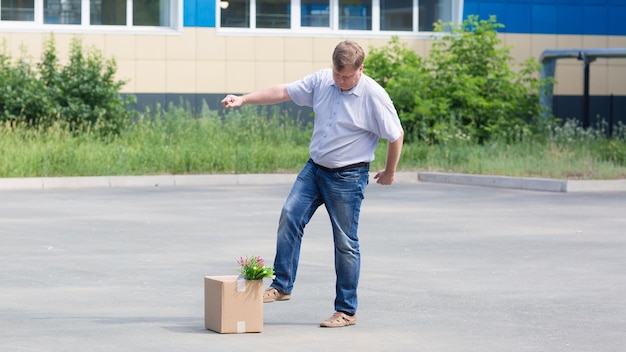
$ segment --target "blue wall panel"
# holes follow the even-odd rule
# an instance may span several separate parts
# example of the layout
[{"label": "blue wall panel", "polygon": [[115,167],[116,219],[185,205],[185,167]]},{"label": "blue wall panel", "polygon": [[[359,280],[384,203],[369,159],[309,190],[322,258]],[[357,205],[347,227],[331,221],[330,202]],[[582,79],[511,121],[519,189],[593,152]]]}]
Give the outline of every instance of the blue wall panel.
[{"label": "blue wall panel", "polygon": [[196,18],[195,13],[196,15],[197,0],[186,0],[184,1],[183,10],[183,22],[185,27],[195,27],[196,25]]},{"label": "blue wall panel", "polygon": [[485,19],[492,15],[496,15],[497,21],[505,25],[501,32],[516,33],[545,34],[596,35],[626,35],[626,0],[476,0],[464,0],[464,19],[469,15],[476,14]]},{"label": "blue wall panel", "polygon": [[607,6],[585,6],[583,16],[583,34],[588,35],[603,35],[608,32],[607,23],[608,17]]},{"label": "blue wall panel", "polygon": [[[626,0],[464,0],[464,18],[472,14],[476,14],[485,19],[492,15],[496,15],[497,21],[505,25],[501,32],[510,33],[592,35],[626,35]],[[191,27],[215,27],[216,5],[216,0],[184,0],[184,26]]]},{"label": "blue wall panel", "polygon": [[216,15],[215,11],[216,5],[216,0],[185,0],[183,6],[184,16],[183,14],[184,22],[184,26],[191,27],[215,27],[215,19]]},{"label": "blue wall panel", "polygon": [[583,29],[583,12],[581,4],[568,5],[570,4],[562,4],[557,7],[556,18],[556,33],[563,34],[577,34],[582,33]]},{"label": "blue wall panel", "polygon": [[619,35],[626,35],[626,6],[614,6],[610,8],[608,22],[608,29],[609,33],[613,33]]},{"label": "blue wall panel", "polygon": [[528,32],[535,33],[556,33],[556,5],[547,3],[536,3],[531,6],[531,19],[532,19],[530,31]]},{"label": "blue wall panel", "polygon": [[531,25],[531,15],[530,8],[527,4],[518,2],[513,2],[508,4],[505,10],[505,13],[501,20],[500,16],[497,17],[497,21],[505,25],[504,31],[511,33],[523,33],[529,29]]}]

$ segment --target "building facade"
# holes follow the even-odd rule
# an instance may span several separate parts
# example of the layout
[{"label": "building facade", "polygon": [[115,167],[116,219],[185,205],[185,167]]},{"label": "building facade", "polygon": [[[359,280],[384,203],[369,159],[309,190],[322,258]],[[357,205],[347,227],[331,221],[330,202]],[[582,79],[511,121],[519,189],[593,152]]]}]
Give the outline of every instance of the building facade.
[{"label": "building facade", "polygon": [[[427,55],[432,45],[433,23],[439,19],[459,23],[469,15],[475,14],[485,18],[493,15],[506,27],[500,31],[501,40],[512,47],[512,54],[519,63],[528,58],[539,58],[546,49],[626,48],[626,0],[282,0],[0,0],[0,37],[10,55],[17,58],[24,52],[38,62],[45,42],[53,32],[60,59],[67,58],[72,37],[79,36],[85,46],[92,46],[101,51],[105,58],[115,58],[118,66],[118,78],[128,81],[122,91],[135,94],[141,104],[179,102],[183,99],[196,106],[205,100],[213,109],[224,94],[249,92],[273,84],[292,81],[317,69],[330,67],[332,49],[342,39],[356,39],[365,49],[385,45],[394,34],[420,55]],[[591,109],[604,117],[611,110],[617,117],[626,115],[626,59],[597,59],[590,66]],[[581,61],[560,60],[555,73],[554,112],[562,117],[576,115],[583,90],[583,71]]]}]

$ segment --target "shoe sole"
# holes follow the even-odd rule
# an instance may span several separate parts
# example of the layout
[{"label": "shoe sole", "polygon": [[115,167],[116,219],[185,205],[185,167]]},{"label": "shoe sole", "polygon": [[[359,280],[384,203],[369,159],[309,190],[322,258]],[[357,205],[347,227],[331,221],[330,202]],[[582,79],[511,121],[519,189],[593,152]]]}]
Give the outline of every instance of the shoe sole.
[{"label": "shoe sole", "polygon": [[336,324],[338,323],[323,321],[321,324],[320,322],[320,327],[329,328],[345,327],[355,325],[357,321],[355,317],[353,320],[349,321],[343,320],[345,321],[341,324]]},{"label": "shoe sole", "polygon": [[336,328],[343,327],[352,326],[356,324],[356,321],[352,322],[349,322],[344,325],[333,325],[329,324],[325,325],[324,323],[320,324],[320,327],[327,328]]},{"label": "shoe sole", "polygon": [[286,301],[290,300],[291,296],[290,295],[286,295],[288,296],[285,296],[277,298],[270,300],[264,300],[263,303],[270,303],[278,301]]}]

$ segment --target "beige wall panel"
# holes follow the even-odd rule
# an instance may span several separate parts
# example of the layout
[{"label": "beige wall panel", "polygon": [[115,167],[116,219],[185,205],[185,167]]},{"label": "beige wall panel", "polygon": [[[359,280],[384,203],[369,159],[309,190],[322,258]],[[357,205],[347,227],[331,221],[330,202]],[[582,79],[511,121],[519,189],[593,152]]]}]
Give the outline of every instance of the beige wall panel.
[{"label": "beige wall panel", "polygon": [[[389,45],[390,40],[386,38],[381,38],[377,39],[371,39],[366,42],[359,39],[357,42],[362,46],[366,53],[367,56],[372,49],[373,48],[378,48],[385,47]],[[416,42],[415,40],[408,41],[406,40],[401,40],[401,42],[409,48],[414,49],[413,47]]]},{"label": "beige wall panel", "polygon": [[164,36],[144,35],[137,35],[136,42],[136,56],[138,60],[165,60],[167,57],[167,50],[166,39]]},{"label": "beige wall panel", "polygon": [[[609,95],[608,86],[608,67],[605,65],[597,65],[594,61],[594,63],[590,65],[590,70],[589,87],[591,95]],[[584,72],[583,75],[584,78]]]},{"label": "beige wall panel", "polygon": [[276,62],[257,62],[255,65],[255,90],[261,89],[267,87],[282,83],[285,83],[284,74],[283,76],[284,68],[284,62],[280,61],[280,62],[274,61]]},{"label": "beige wall panel", "polygon": [[120,59],[116,59],[117,70],[116,75],[116,79],[125,81],[126,83],[122,88],[122,92],[126,93],[131,92],[137,92],[136,83],[136,68],[135,60]]},{"label": "beige wall panel", "polygon": [[226,43],[226,61],[230,62],[231,61],[254,61],[256,53],[255,52],[254,37],[243,37],[235,36],[233,37],[228,37]]},{"label": "beige wall panel", "polygon": [[166,62],[166,92],[171,93],[196,93],[196,76],[197,78],[195,60],[170,60]]},{"label": "beige wall panel", "polygon": [[12,33],[6,32],[0,32],[0,45],[4,46],[6,43],[7,48],[11,45],[12,37]]},{"label": "beige wall panel", "polygon": [[287,62],[311,62],[313,59],[313,38],[301,37],[303,38],[295,37],[285,37],[285,48],[284,57]]},{"label": "beige wall panel", "polygon": [[314,62],[312,63],[313,71],[317,71],[318,70],[332,68],[332,58],[329,58],[328,61],[324,62]]},{"label": "beige wall panel", "polygon": [[609,36],[607,42],[608,40],[608,47],[615,48],[626,48],[626,36]]},{"label": "beige wall panel", "polygon": [[530,35],[531,41],[531,51],[530,55],[534,58],[539,59],[544,50],[551,50],[558,49],[557,42],[557,35]]},{"label": "beige wall panel", "polygon": [[167,75],[166,68],[166,61],[148,60],[136,60],[136,72],[135,76],[137,92],[144,93],[161,93],[168,92],[166,79]]},{"label": "beige wall panel", "polygon": [[94,48],[103,54],[107,58],[111,58],[104,54],[105,46],[105,34],[97,34],[86,34],[78,36],[81,40],[84,48]]},{"label": "beige wall panel", "polygon": [[608,47],[608,37],[606,36],[590,35],[586,36],[582,36],[582,48],[589,49],[604,48]]},{"label": "beige wall panel", "polygon": [[313,54],[312,58],[315,63],[325,62],[331,64],[332,64],[332,54],[337,44],[343,40],[348,38],[313,38]]},{"label": "beige wall panel", "polygon": [[[43,35],[39,33],[15,33],[11,34],[7,33],[3,33],[0,37],[0,45],[6,44],[6,49],[13,59],[23,58],[29,58],[33,60],[33,62],[40,62],[41,56],[43,52],[43,47],[44,39],[49,38],[49,35]],[[22,54],[22,47],[24,50],[24,57]]]},{"label": "beige wall panel", "polygon": [[226,78],[227,74],[226,69],[226,63],[223,61],[196,61],[196,88],[198,93],[227,93],[226,82]]},{"label": "beige wall panel", "polygon": [[512,34],[508,34],[504,36],[504,44],[510,47],[510,55],[514,58],[516,63],[519,64],[528,59],[532,57],[537,58],[533,56],[531,36],[527,35]]},{"label": "beige wall panel", "polygon": [[[607,59],[609,63],[608,67],[609,66],[614,67],[626,66],[626,58],[614,58],[610,59]],[[623,78],[626,82],[626,77],[624,77]]]},{"label": "beige wall panel", "polygon": [[424,55],[421,57],[425,58],[429,56],[435,42],[436,44],[437,40],[433,39],[424,39],[423,41],[424,51]]},{"label": "beige wall panel", "polygon": [[583,43],[582,36],[578,35],[557,35],[557,48],[555,49],[577,49],[582,47]]},{"label": "beige wall panel", "polygon": [[226,61],[226,92],[231,93],[248,93],[255,90],[255,65],[254,61]]},{"label": "beige wall panel", "polygon": [[421,57],[427,57],[432,47],[431,46],[432,40],[428,39],[417,39],[419,40],[405,41],[400,41],[407,44],[407,48],[408,48],[414,51]]},{"label": "beige wall panel", "polygon": [[554,89],[554,95],[579,95],[583,93],[583,71],[581,65],[573,66],[569,66],[561,65],[561,59],[557,64],[555,76],[556,83]]},{"label": "beige wall panel", "polygon": [[607,68],[608,76],[608,94],[621,95],[626,95],[626,65],[621,66],[612,66]]},{"label": "beige wall panel", "polygon": [[255,43],[256,61],[280,61],[284,60],[285,56],[285,45],[283,37],[258,37],[255,39]]},{"label": "beige wall panel", "polygon": [[136,57],[136,36],[128,34],[124,35],[120,34],[111,34],[104,37],[104,54],[108,57],[114,57],[118,60],[134,60]]},{"label": "beige wall panel", "polygon": [[185,27],[180,35],[171,35],[165,36],[166,42],[166,52],[168,60],[196,60],[196,30],[192,27]]},{"label": "beige wall panel", "polygon": [[226,41],[227,37],[223,36],[217,36],[214,29],[210,28],[198,28],[196,31],[196,58],[199,60],[226,60]]},{"label": "beige wall panel", "polygon": [[286,62],[283,69],[285,73],[285,78],[284,82],[289,83],[299,79],[309,74],[314,72],[315,70],[311,62]]}]

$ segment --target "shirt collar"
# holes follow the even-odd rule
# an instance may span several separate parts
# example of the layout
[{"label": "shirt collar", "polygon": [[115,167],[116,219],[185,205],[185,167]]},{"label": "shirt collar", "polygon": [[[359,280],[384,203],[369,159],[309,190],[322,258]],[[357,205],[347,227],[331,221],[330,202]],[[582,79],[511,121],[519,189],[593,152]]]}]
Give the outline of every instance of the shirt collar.
[{"label": "shirt collar", "polygon": [[347,91],[341,91],[337,86],[334,81],[330,84],[335,87],[338,89],[341,94],[353,95],[357,96],[361,96],[363,92],[364,88],[363,79],[364,75],[362,73],[359,79],[359,80],[355,86],[351,89]]}]

